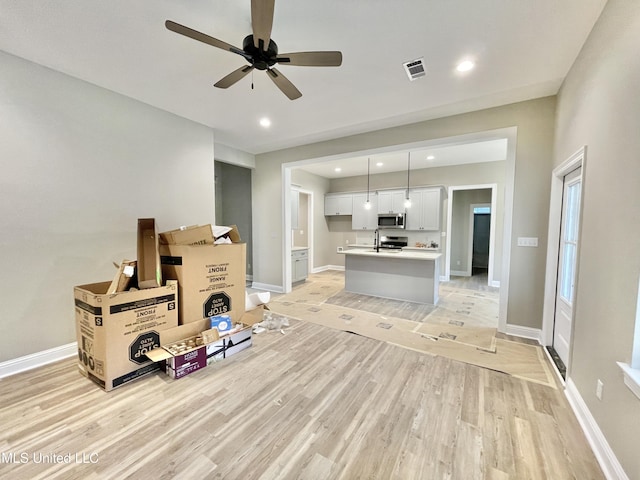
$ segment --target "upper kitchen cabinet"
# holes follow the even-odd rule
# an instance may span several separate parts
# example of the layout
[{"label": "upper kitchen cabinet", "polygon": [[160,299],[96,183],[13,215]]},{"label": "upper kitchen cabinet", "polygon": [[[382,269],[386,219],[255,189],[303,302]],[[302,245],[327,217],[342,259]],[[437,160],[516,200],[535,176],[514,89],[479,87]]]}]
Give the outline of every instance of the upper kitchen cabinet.
[{"label": "upper kitchen cabinet", "polygon": [[442,196],[442,188],[433,188],[415,189],[410,191],[411,207],[407,209],[406,220],[406,230],[419,230],[436,231],[440,230],[441,224]]},{"label": "upper kitchen cabinet", "polygon": [[370,209],[365,209],[365,204],[367,200],[367,193],[358,194],[353,194],[353,197],[352,230],[376,230],[378,226],[377,199],[377,194],[369,194]]},{"label": "upper kitchen cabinet", "polygon": [[378,206],[377,213],[382,214],[396,214],[405,212],[404,201],[405,203],[405,194],[406,190],[388,190],[386,191],[378,191],[377,195],[378,199]]},{"label": "upper kitchen cabinet", "polygon": [[325,205],[324,212],[325,216],[342,215],[352,215],[353,209],[353,194],[325,194]]}]

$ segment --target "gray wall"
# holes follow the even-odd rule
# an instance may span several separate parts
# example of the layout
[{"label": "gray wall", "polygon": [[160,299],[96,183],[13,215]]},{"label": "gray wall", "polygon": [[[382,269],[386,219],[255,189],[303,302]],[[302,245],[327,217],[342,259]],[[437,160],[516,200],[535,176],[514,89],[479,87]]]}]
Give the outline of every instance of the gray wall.
[{"label": "gray wall", "polygon": [[241,240],[247,244],[246,273],[252,276],[252,195],[251,191],[252,177],[252,170],[241,166],[232,165],[219,161],[215,161],[215,220],[218,225],[237,225]]},{"label": "gray wall", "polygon": [[327,265],[328,260],[331,254],[330,248],[326,239],[329,233],[324,214],[324,195],[329,189],[329,180],[324,178],[301,170],[293,169],[291,175],[292,183],[300,186],[301,189],[311,192],[313,200],[313,214],[310,220],[313,224],[313,245],[312,268],[316,268]]},{"label": "gray wall", "polygon": [[[621,372],[615,361],[630,362],[634,334],[640,265],[640,114],[640,2],[633,0],[610,0],[561,88],[558,99],[555,163],[560,164],[583,145],[587,145],[587,165],[584,182],[584,199],[575,309],[575,326],[570,376],[629,478],[640,479],[640,402],[623,383]],[[604,393],[601,402],[595,395],[597,378],[604,382]]]},{"label": "gray wall", "polygon": [[292,246],[305,247],[309,247],[309,220],[308,207],[310,200],[310,194],[299,192],[298,199],[298,228],[293,229],[293,237]]},{"label": "gray wall", "polygon": [[[544,270],[546,255],[546,236],[548,220],[550,184],[549,179],[552,163],[555,96],[530,101],[356,135],[329,141],[257,155],[254,191],[256,196],[271,195],[274,201],[282,203],[282,163],[297,161],[454,136],[517,126],[517,136],[514,194],[513,236],[510,269],[509,302],[507,310],[507,323],[541,329],[544,288]],[[254,247],[254,281],[269,285],[283,286],[282,257],[282,206],[278,210],[265,202],[254,206],[254,232],[260,232],[261,237]],[[538,249],[515,247],[516,236],[539,236],[540,242]]]},{"label": "gray wall", "polygon": [[212,130],[136,101],[4,53],[0,52],[0,133],[0,217],[2,221],[0,256],[3,272],[0,276],[0,362],[75,342],[73,286],[112,279],[115,271],[112,262],[136,258],[136,230],[138,217],[155,217],[160,231],[186,224],[213,222],[214,202],[213,176],[214,140]]}]

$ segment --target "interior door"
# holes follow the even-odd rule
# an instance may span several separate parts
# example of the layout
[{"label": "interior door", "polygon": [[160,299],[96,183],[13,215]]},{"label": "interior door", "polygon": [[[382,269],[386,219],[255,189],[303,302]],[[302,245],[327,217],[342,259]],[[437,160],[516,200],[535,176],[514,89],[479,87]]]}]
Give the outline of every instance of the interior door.
[{"label": "interior door", "polygon": [[556,304],[554,321],[553,348],[566,367],[568,364],[571,340],[574,302],[579,227],[581,188],[581,167],[564,176],[563,198],[559,250],[559,256],[556,292]]},{"label": "interior door", "polygon": [[489,214],[474,213],[474,223],[472,253],[472,275],[478,273],[482,273],[486,274],[488,271],[489,251],[490,239],[490,231],[491,215]]}]

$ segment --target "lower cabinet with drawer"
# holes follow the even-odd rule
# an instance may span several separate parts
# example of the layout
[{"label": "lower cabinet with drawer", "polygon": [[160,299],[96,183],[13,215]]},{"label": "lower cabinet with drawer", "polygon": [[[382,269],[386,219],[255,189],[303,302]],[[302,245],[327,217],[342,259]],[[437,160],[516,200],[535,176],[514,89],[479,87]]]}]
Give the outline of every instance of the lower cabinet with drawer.
[{"label": "lower cabinet with drawer", "polygon": [[308,276],[308,249],[298,249],[292,251],[292,283],[300,282],[305,281]]}]

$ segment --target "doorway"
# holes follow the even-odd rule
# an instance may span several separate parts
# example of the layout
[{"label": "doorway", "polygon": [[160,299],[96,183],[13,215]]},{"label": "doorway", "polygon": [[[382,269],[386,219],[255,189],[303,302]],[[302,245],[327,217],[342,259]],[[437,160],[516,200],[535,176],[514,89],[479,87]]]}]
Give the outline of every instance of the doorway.
[{"label": "doorway", "polygon": [[580,224],[584,191],[584,180],[586,172],[586,145],[553,170],[551,181],[551,195],[545,285],[543,320],[543,339],[545,350],[557,368],[557,372],[563,381],[570,375],[571,364],[572,334],[574,329],[575,297],[579,266],[580,236]]},{"label": "doorway", "polygon": [[491,204],[471,204],[470,224],[471,232],[470,234],[471,250],[470,256],[471,260],[470,265],[471,268],[470,275],[486,277],[488,282],[488,274],[490,247],[491,231]]},{"label": "doorway", "polygon": [[[447,223],[447,243],[445,251],[445,281],[451,280],[451,276],[464,277],[471,277],[475,274],[479,274],[475,280],[480,280],[485,286],[494,287],[499,287],[500,283],[496,280],[494,271],[496,235],[496,222],[495,213],[497,184],[449,187]],[[474,255],[474,247],[477,251]],[[474,261],[476,268],[474,272]]]},{"label": "doorway", "polygon": [[573,307],[574,303],[577,260],[581,189],[582,185],[581,176],[581,167],[564,176],[559,243],[559,253],[557,271],[555,309],[553,335],[551,352],[561,373],[565,372],[569,359],[574,311]]},{"label": "doorway", "polygon": [[214,164],[215,200],[215,224],[220,225],[236,225],[242,241],[246,243],[246,273],[248,283],[252,280],[253,272],[252,263],[252,190],[251,169],[229,164],[216,160]]}]

